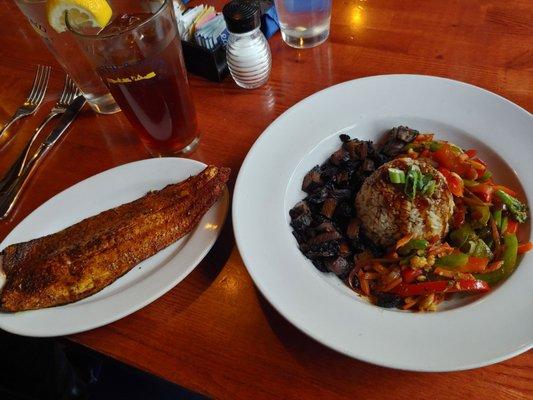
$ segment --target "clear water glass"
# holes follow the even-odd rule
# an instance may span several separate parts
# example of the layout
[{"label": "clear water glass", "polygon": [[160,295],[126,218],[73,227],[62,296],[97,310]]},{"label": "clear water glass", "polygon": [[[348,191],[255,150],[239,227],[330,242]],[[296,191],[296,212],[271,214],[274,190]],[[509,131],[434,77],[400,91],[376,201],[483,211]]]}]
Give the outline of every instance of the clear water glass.
[{"label": "clear water glass", "polygon": [[91,107],[98,113],[109,114],[120,111],[110,92],[90,64],[89,60],[84,56],[75,39],[69,32],[57,33],[48,23],[46,13],[46,0],[15,0],[16,4],[26,17],[36,32],[42,39],[50,51],[63,68],[71,77],[83,93]]},{"label": "clear water glass", "polygon": [[297,48],[308,48],[317,46],[324,42],[329,36],[331,12],[331,0],[274,0],[280,23],[282,38],[289,46]]}]

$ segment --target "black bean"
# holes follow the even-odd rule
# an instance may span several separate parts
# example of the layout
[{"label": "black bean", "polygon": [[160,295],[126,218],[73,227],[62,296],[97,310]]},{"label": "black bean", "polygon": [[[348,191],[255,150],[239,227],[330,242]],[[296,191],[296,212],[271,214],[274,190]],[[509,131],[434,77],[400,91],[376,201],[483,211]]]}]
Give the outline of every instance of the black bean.
[{"label": "black bean", "polygon": [[375,170],[375,166],[374,161],[369,158],[367,158],[363,163],[361,167],[363,171],[368,172],[372,172]]},{"label": "black bean", "polygon": [[376,303],[379,307],[388,308],[399,307],[404,304],[403,303],[403,299],[399,296],[393,293],[378,293],[377,295],[377,299]]},{"label": "black bean", "polygon": [[353,202],[347,201],[343,201],[338,204],[336,209],[335,212],[335,217],[339,219],[347,219],[351,217],[355,214],[355,210],[353,204]]},{"label": "black bean", "polygon": [[330,191],[331,198],[332,197],[338,200],[344,200],[348,199],[352,197],[352,191],[349,189],[334,189]]},{"label": "black bean", "polygon": [[340,134],[339,136],[340,140],[344,143],[350,141],[350,136],[346,134]]},{"label": "black bean", "polygon": [[411,129],[405,126],[400,126],[392,129],[395,130],[395,137],[400,140],[406,143],[410,143],[411,142],[418,136],[419,132],[416,130]]},{"label": "black bean", "polygon": [[320,243],[308,246],[307,244],[299,246],[301,250],[308,258],[312,259],[337,256],[339,252],[339,246],[338,242],[334,241]]},{"label": "black bean", "polygon": [[310,194],[323,185],[322,179],[319,167],[316,166],[308,172],[305,176],[303,180],[302,186],[302,190]]},{"label": "black bean", "polygon": [[351,269],[351,268],[346,259],[346,258],[340,256],[332,259],[328,259],[325,263],[328,269],[336,275],[341,277],[346,275]]},{"label": "black bean", "polygon": [[296,231],[301,232],[305,230],[310,226],[312,221],[312,217],[310,213],[308,214],[302,214],[297,217],[292,219],[290,224]]},{"label": "black bean", "polygon": [[328,269],[322,259],[316,259],[312,260],[313,265],[320,271],[323,272],[328,272]]},{"label": "black bean", "polygon": [[295,230],[293,230],[292,233],[293,235],[296,239],[298,243],[298,244],[302,244],[306,242],[308,239],[306,232],[299,232]]},{"label": "black bean", "polygon": [[312,194],[306,197],[306,199],[307,203],[316,205],[319,204],[323,203],[324,201],[328,196],[328,189],[324,187],[323,187],[318,190]]},{"label": "black bean", "polygon": [[295,205],[289,212],[290,217],[293,219],[303,214],[310,214],[311,212],[308,205],[305,201],[301,201]]}]

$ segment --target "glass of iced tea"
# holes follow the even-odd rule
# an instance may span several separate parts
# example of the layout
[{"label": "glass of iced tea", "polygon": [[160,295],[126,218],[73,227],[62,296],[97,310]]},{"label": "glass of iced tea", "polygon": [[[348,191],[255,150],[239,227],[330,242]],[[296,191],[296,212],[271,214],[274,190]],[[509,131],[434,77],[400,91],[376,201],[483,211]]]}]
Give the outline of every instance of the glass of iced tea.
[{"label": "glass of iced tea", "polygon": [[69,29],[77,38],[83,50],[123,111],[138,133],[143,143],[154,156],[170,156],[191,152],[199,142],[199,135],[195,109],[187,78],[180,41],[173,9],[172,0],[148,0],[142,1],[118,0],[109,2],[113,11],[113,16],[109,24],[102,30],[85,26],[72,25],[67,13],[66,22]]}]

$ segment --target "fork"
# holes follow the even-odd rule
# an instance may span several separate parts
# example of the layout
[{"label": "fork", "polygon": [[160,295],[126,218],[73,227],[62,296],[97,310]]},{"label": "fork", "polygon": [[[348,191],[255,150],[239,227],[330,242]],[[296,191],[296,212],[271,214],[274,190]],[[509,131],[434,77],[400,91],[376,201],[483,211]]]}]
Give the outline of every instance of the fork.
[{"label": "fork", "polygon": [[31,90],[22,106],[17,109],[16,111],[0,131],[0,140],[4,135],[4,134],[11,125],[18,120],[34,113],[43,101],[46,92],[51,71],[51,67],[49,66],[38,65],[38,66]]},{"label": "fork", "polygon": [[0,181],[0,193],[10,186],[14,179],[21,174],[24,169],[29,163],[33,161],[33,157],[29,158],[31,148],[40,133],[51,120],[64,113],[72,101],[81,93],[71,78],[67,75],[66,75],[63,89],[59,99],[49,113],[37,128],[29,141],[18,158],[13,164],[5,175]]}]

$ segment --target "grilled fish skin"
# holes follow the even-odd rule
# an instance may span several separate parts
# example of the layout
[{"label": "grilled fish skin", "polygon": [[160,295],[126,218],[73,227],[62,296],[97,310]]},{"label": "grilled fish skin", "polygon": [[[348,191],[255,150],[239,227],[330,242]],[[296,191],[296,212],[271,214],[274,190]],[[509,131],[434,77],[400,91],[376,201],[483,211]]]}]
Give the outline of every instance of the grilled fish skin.
[{"label": "grilled fish skin", "polygon": [[230,169],[208,166],[199,174],[179,183],[169,185],[158,191],[153,191],[134,201],[103,212],[79,222],[59,232],[26,242],[10,245],[0,253],[0,264],[6,276],[6,281],[0,296],[1,311],[14,312],[60,305],[74,302],[100,291],[127,272],[140,262],[150,257],[187,234],[196,226],[201,218],[222,194],[230,173]]}]

